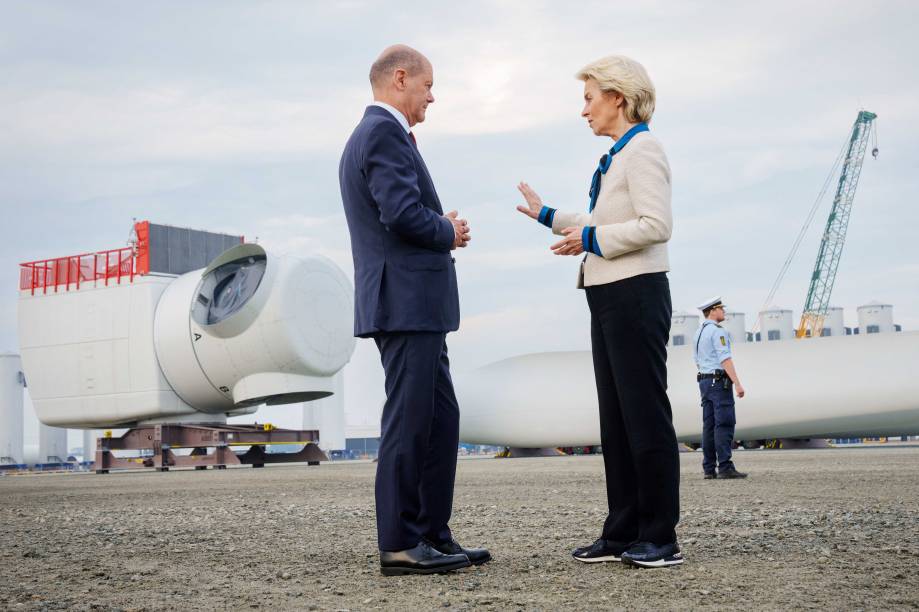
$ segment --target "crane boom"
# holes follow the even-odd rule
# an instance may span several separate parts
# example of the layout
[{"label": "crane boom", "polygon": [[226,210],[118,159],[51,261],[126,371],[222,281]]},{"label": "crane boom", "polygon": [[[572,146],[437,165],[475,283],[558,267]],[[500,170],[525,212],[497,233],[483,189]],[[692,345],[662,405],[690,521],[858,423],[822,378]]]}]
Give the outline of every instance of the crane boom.
[{"label": "crane boom", "polygon": [[[846,233],[856,190],[869,138],[877,115],[867,111],[861,110],[858,115],[853,126],[832,206],[821,241],[805,304],[796,334],[799,338],[821,336],[845,240]],[[876,148],[872,153],[876,156]]]}]

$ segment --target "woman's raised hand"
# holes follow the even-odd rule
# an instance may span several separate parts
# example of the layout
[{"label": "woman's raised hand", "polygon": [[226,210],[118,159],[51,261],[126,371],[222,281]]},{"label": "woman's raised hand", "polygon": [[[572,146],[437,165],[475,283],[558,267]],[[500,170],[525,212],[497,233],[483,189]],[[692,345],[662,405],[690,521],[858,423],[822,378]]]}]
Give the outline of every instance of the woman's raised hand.
[{"label": "woman's raised hand", "polygon": [[538,219],[541,210],[543,206],[542,200],[530,186],[525,182],[520,182],[517,187],[525,199],[528,206],[518,205],[517,210],[533,219]]}]

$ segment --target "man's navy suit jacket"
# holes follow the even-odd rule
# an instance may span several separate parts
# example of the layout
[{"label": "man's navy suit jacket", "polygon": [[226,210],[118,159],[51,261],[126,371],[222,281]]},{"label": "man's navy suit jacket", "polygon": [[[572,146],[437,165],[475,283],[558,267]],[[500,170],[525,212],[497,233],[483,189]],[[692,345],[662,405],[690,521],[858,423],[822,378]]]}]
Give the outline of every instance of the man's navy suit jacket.
[{"label": "man's navy suit jacket", "polygon": [[399,122],[385,108],[370,106],[347,142],[340,162],[339,177],[344,208],[349,228],[355,273],[355,336],[369,337],[382,332],[417,331],[445,332],[454,331],[459,327],[459,305],[454,261],[450,254],[454,240],[453,224],[445,217],[429,173],[416,147]]}]

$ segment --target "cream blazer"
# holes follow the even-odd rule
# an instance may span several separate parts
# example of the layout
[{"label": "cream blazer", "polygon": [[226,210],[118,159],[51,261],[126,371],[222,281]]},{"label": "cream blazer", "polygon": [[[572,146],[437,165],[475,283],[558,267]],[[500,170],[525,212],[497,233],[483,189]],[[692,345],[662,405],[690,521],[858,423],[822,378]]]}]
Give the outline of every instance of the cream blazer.
[{"label": "cream blazer", "polygon": [[641,274],[669,271],[667,244],[672,232],[671,189],[671,173],[667,159],[659,142],[650,132],[640,132],[632,137],[625,147],[616,154],[607,173],[601,176],[600,191],[592,213],[567,213],[556,210],[552,225],[553,233],[561,235],[563,228],[574,226],[596,226],[596,240],[603,257],[588,252],[579,272],[578,287],[610,283]]}]

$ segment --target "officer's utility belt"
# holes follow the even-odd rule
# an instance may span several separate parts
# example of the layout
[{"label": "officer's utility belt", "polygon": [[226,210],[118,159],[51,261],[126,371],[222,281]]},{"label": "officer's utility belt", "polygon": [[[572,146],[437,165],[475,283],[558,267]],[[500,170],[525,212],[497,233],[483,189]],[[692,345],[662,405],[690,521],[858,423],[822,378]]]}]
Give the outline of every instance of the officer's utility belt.
[{"label": "officer's utility belt", "polygon": [[729,378],[724,370],[717,370],[713,373],[697,373],[697,381],[700,381],[704,379],[713,379],[717,381]]}]

